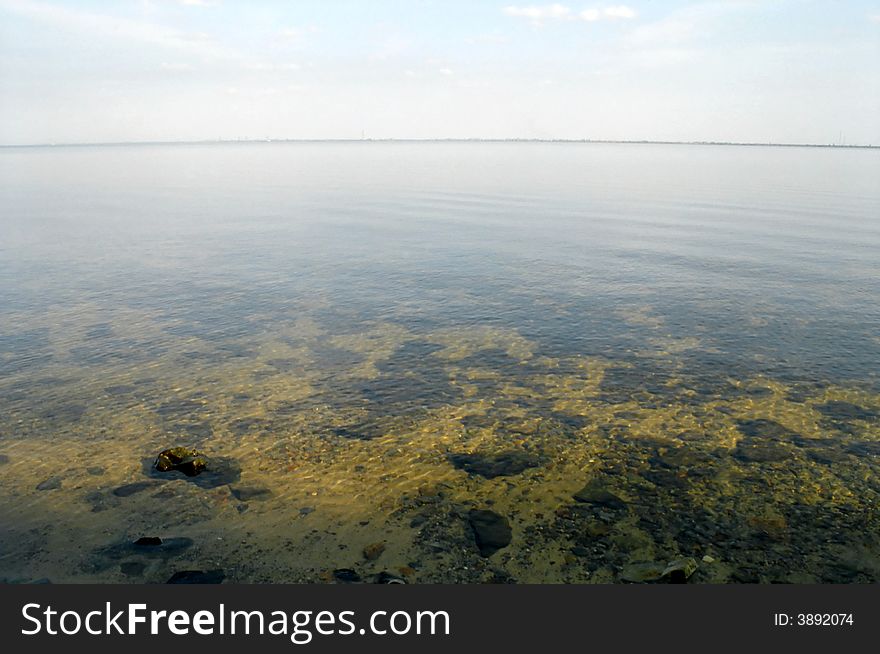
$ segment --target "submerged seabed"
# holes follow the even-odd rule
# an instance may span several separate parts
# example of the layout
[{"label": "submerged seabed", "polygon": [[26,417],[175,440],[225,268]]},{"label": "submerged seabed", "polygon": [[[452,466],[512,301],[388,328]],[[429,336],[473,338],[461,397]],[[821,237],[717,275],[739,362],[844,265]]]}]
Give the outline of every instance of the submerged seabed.
[{"label": "submerged seabed", "polygon": [[[292,161],[329,171],[319,145],[306,150],[234,150],[218,165],[215,150],[151,150],[149,155],[177,167],[192,157],[212,199],[195,201],[190,182],[139,180],[151,202],[83,186],[70,161],[33,164],[55,191],[41,194],[37,174],[4,190],[3,203],[25,223],[0,260],[4,305],[0,318],[0,577],[9,582],[165,582],[181,571],[221,571],[226,582],[371,582],[384,572],[412,583],[471,582],[606,583],[648,578],[669,561],[691,556],[700,564],[690,582],[875,582],[880,580],[880,395],[875,244],[877,194],[864,196],[862,208],[838,207],[844,190],[817,188],[831,212],[827,226],[799,185],[749,206],[669,204],[650,197],[612,218],[580,199],[610,192],[583,184],[561,206],[543,197],[503,198],[508,180],[471,196],[459,187],[489,170],[522,152],[514,167],[554,198],[573,182],[564,176],[542,181],[536,170],[554,161],[565,172],[589,164],[615,175],[633,165],[630,150],[518,149],[451,150],[446,196],[413,189],[382,206],[373,194],[376,150],[333,151],[332,166],[351,159],[365,178],[340,184],[352,196],[342,208],[333,197],[291,196],[285,179]],[[182,229],[172,221],[129,235],[111,218],[85,235],[31,241],[27,235],[48,216],[171,214],[181,206],[217,216],[229,202],[231,215],[256,217],[252,223]],[[178,445],[198,448],[215,468],[195,477],[156,474],[150,467],[158,452]],[[392,150],[404,179],[431,183],[437,150]],[[235,163],[246,155],[279,177],[257,192]],[[501,517],[510,524],[510,544],[481,551],[474,532],[475,514],[495,539],[505,540]],[[143,164],[141,151],[116,151],[107,177]],[[695,194],[693,176],[656,185],[679,198]],[[317,214],[309,230],[289,229],[284,215]],[[522,224],[555,213],[569,217],[523,233]],[[206,161],[236,172],[218,182]],[[320,221],[335,210],[348,216],[328,228]],[[261,152],[274,152],[284,165],[264,165]],[[162,546],[133,544],[143,537],[161,537]],[[645,171],[665,171],[661,161],[650,160]],[[750,172],[755,161],[724,164]],[[742,228],[741,216],[754,214],[756,223]],[[808,199],[785,213],[794,195]],[[683,211],[699,215],[677,224]]]},{"label": "submerged seabed", "polygon": [[[874,390],[819,383],[787,384],[767,378],[702,377],[681,363],[680,354],[701,346],[699,338],[667,339],[659,322],[643,350],[626,359],[543,356],[532,342],[511,330],[483,327],[441,329],[418,334],[386,321],[362,333],[330,334],[306,317],[260,341],[231,339],[212,344],[181,337],[177,352],[132,370],[122,349],[103,363],[101,377],[82,380],[61,366],[33,383],[5,383],[4,394],[14,407],[3,415],[3,447],[2,568],[8,580],[164,582],[179,569],[222,569],[230,582],[331,581],[334,569],[353,568],[363,579],[384,571],[418,582],[613,582],[633,563],[710,556],[692,580],[708,582],[810,582],[875,581],[880,575],[880,516],[876,510],[880,456],[880,395]],[[157,451],[178,444],[193,445],[230,468],[225,477],[159,478],[148,469]],[[486,559],[480,555],[467,518],[473,509],[490,509],[510,520],[512,543]],[[150,316],[131,314],[110,331],[131,348],[157,324]],[[192,539],[179,549],[151,551],[125,546],[143,536]],[[572,497],[587,484],[618,498],[579,503]],[[385,545],[378,559],[366,561],[362,550],[376,542]],[[650,315],[647,310],[626,317],[639,322]]]}]

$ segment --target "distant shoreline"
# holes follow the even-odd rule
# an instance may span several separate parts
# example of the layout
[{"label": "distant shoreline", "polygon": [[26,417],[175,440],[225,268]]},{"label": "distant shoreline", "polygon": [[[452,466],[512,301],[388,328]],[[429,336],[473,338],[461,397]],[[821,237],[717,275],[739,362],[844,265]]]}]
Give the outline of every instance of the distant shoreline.
[{"label": "distant shoreline", "polygon": [[257,144],[335,143],[524,143],[597,144],[651,145],[722,146],[794,148],[857,149],[880,149],[880,145],[848,145],[797,143],[700,141],[629,140],[587,139],[473,138],[375,138],[277,139],[266,138],[262,139],[228,139],[177,141],[147,141],[95,142],[12,144],[0,144],[0,149],[46,148],[146,146]]}]

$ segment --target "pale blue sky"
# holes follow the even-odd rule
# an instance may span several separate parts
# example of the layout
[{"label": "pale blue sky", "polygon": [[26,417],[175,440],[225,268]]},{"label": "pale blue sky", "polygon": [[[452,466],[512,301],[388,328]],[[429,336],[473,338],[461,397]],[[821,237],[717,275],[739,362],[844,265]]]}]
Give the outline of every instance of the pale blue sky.
[{"label": "pale blue sky", "polygon": [[363,130],[373,138],[491,137],[707,140],[880,144],[880,0],[748,0],[585,2],[539,3],[479,0],[291,0],[287,1],[181,0],[122,0],[118,1],[0,0],[0,143],[21,143],[238,138],[359,138]]}]

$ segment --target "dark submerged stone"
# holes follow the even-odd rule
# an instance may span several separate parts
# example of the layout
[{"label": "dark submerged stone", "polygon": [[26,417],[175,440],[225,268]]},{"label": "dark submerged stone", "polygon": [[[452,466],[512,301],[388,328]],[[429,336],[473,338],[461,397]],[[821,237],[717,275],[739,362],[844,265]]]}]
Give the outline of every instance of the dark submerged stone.
[{"label": "dark submerged stone", "polygon": [[792,456],[792,452],[783,446],[776,443],[750,441],[739,443],[735,449],[733,455],[738,460],[748,463],[775,463],[784,461],[788,459]]},{"label": "dark submerged stone", "polygon": [[767,419],[755,419],[753,420],[742,420],[738,421],[737,426],[738,430],[745,436],[749,438],[757,438],[775,440],[785,439],[796,436],[797,434],[783,425],[775,421]]},{"label": "dark submerged stone", "polygon": [[624,510],[628,507],[626,501],[606,489],[596,482],[591,482],[572,496],[579,503],[595,505],[617,510]]},{"label": "dark submerged stone", "polygon": [[245,502],[255,500],[265,500],[272,496],[272,492],[270,489],[263,487],[239,487],[230,489],[233,496],[240,501]]},{"label": "dark submerged stone", "polygon": [[662,572],[662,578],[666,579],[671,583],[686,583],[689,578],[696,572],[698,565],[695,559],[691,557],[671,561]]},{"label": "dark submerged stone", "polygon": [[[214,488],[239,482],[241,469],[237,461],[228,457],[208,457],[194,449],[186,448],[171,448],[182,450],[190,455],[185,457],[183,469],[173,463],[170,457],[166,457],[170,465],[160,456],[170,451],[165,451],[155,460],[148,458],[142,460],[144,472],[147,476],[160,479],[179,478],[189,481],[202,488]],[[201,461],[190,466],[188,461]],[[160,462],[165,471],[159,467]],[[187,474],[196,470],[195,474]]]},{"label": "dark submerged stone", "polygon": [[136,551],[152,553],[162,556],[170,556],[175,555],[192,546],[194,541],[190,538],[186,537],[158,538],[160,537],[143,537],[132,543],[132,549]]},{"label": "dark submerged stone", "polygon": [[859,420],[866,421],[873,421],[880,418],[880,413],[849,402],[841,401],[831,401],[818,405],[813,405],[815,409],[827,417],[837,421]]},{"label": "dark submerged stone", "polygon": [[219,569],[205,571],[195,571],[189,570],[176,572],[172,576],[166,583],[169,584],[221,584],[225,578],[225,573]]},{"label": "dark submerged stone", "polygon": [[860,441],[849,444],[846,449],[847,452],[860,456],[880,456],[880,441]]},{"label": "dark submerged stone", "polygon": [[476,543],[482,557],[488,557],[503,548],[508,546],[512,539],[512,532],[508,520],[503,516],[490,510],[472,509],[468,515],[468,521],[473,531]]},{"label": "dark submerged stone", "polygon": [[767,419],[754,419],[737,421],[737,428],[745,436],[737,445],[733,453],[734,458],[740,461],[748,463],[777,463],[790,459],[793,455],[793,451],[781,443],[797,444],[802,441],[802,437],[796,432],[775,421]]},{"label": "dark submerged stone", "polygon": [[529,468],[541,466],[541,461],[537,456],[518,451],[510,451],[497,454],[461,453],[448,455],[453,466],[472,474],[476,474],[489,479],[501,476],[513,476],[521,473]]},{"label": "dark submerged stone", "polygon": [[182,447],[174,447],[163,451],[158,456],[154,464],[156,469],[160,472],[178,471],[190,477],[195,476],[199,474],[207,468],[207,460],[203,454],[194,449]]},{"label": "dark submerged stone", "polygon": [[338,581],[344,583],[355,583],[361,580],[360,576],[352,569],[337,569],[333,571],[333,577]]},{"label": "dark submerged stone", "polygon": [[149,536],[140,538],[134,541],[126,541],[113,544],[95,550],[91,555],[86,565],[86,569],[93,572],[108,570],[121,561],[129,560],[134,557],[165,562],[181,554],[195,543],[192,539],[185,537],[178,537],[162,538]]},{"label": "dark submerged stone", "polygon": [[145,536],[133,541],[118,543],[98,550],[97,553],[101,558],[116,559],[124,558],[136,553],[147,556],[170,557],[178,554],[192,546],[194,542],[190,537],[175,537],[163,538],[151,536]]},{"label": "dark submerged stone", "polygon": [[375,584],[406,584],[407,582],[401,577],[391,574],[386,571],[382,571],[375,578]]},{"label": "dark submerged stone", "polygon": [[36,486],[36,490],[41,491],[52,490],[56,490],[62,488],[62,478],[59,476],[52,476],[41,482]]},{"label": "dark submerged stone", "polygon": [[157,481],[141,481],[139,482],[135,482],[118,487],[112,491],[113,495],[120,497],[127,497],[135,494],[161,485],[161,482]]},{"label": "dark submerged stone", "polygon": [[832,449],[822,448],[824,449],[810,449],[806,450],[806,453],[809,458],[814,461],[821,464],[829,465],[848,462],[851,456],[847,453]]}]

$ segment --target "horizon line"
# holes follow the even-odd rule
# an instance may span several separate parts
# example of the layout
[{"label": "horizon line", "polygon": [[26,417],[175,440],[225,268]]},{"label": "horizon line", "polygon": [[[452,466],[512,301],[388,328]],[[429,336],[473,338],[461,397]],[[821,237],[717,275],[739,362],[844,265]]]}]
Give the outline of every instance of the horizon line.
[{"label": "horizon line", "polygon": [[55,142],[12,144],[0,144],[1,149],[27,148],[141,146],[180,145],[257,144],[286,143],[385,143],[389,142],[408,143],[509,143],[545,143],[679,145],[766,147],[833,148],[854,149],[880,149],[880,145],[868,144],[800,143],[744,141],[713,141],[697,140],[693,141],[640,139],[536,138],[518,137],[502,138],[460,137],[434,138],[397,137],[371,138],[226,138],[191,140],[155,140],[76,142]]}]

